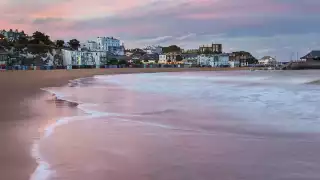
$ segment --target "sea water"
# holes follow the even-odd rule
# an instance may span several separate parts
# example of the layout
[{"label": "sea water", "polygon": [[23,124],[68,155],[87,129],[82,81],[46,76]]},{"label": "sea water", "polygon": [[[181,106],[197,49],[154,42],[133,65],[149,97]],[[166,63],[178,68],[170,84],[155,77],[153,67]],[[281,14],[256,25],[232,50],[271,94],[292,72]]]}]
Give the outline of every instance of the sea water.
[{"label": "sea water", "polygon": [[58,179],[79,180],[93,179],[100,180],[154,179],[158,180],[219,179],[273,180],[286,179],[320,179],[320,157],[317,155],[320,149],[320,85],[309,83],[320,79],[320,71],[234,71],[232,72],[195,72],[173,73],[138,74],[99,76],[72,81],[68,86],[56,88],[44,88],[59,99],[79,104],[78,108],[85,112],[84,116],[65,117],[48,126],[43,128],[45,132],[40,140],[35,141],[31,153],[37,160],[39,166],[32,176],[32,180]]}]

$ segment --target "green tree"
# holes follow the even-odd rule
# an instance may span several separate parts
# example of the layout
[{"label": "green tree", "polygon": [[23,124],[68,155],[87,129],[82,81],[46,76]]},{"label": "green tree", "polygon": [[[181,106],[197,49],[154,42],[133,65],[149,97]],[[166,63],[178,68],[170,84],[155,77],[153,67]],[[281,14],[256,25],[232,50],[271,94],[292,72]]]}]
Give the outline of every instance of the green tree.
[{"label": "green tree", "polygon": [[142,60],[136,60],[135,62],[134,60],[134,64],[139,65],[144,64],[140,61]]},{"label": "green tree", "polygon": [[71,48],[74,49],[78,49],[80,46],[80,42],[76,39],[71,39],[68,43]]},{"label": "green tree", "polygon": [[176,57],[176,61],[182,61],[183,59],[181,55],[177,55]]},{"label": "green tree", "polygon": [[174,52],[180,52],[181,50],[181,48],[176,45],[171,45],[167,47],[162,47],[162,51],[165,53]]},{"label": "green tree", "polygon": [[31,41],[33,45],[34,44],[42,44],[49,45],[53,45],[53,42],[51,41],[49,36],[41,32],[37,31],[35,32],[34,32],[32,36],[33,40]]},{"label": "green tree", "polygon": [[28,40],[25,36],[20,36],[18,40],[17,41],[18,44],[28,44],[29,41]]},{"label": "green tree", "polygon": [[106,62],[108,63],[106,64],[113,65],[117,65],[118,64],[118,60],[116,58],[112,58]]},{"label": "green tree", "polygon": [[120,65],[127,65],[127,61],[123,59],[124,60],[121,60],[117,63]]},{"label": "green tree", "polygon": [[63,46],[64,48],[65,41],[63,40],[57,40],[56,43],[56,47],[62,48]]}]

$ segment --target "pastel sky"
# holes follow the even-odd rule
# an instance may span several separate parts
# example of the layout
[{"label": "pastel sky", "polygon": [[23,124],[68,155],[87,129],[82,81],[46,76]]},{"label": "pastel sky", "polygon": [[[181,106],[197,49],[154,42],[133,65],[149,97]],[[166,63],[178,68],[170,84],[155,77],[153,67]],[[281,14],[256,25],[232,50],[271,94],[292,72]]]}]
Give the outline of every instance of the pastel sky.
[{"label": "pastel sky", "polygon": [[222,43],[224,52],[239,50],[249,51],[258,58],[267,55],[275,56],[280,60],[288,60],[305,54],[311,49],[320,49],[320,0],[89,0],[0,0],[0,10],[1,14],[0,23],[0,29],[19,29],[31,34],[34,30],[39,30],[48,34],[54,39],[67,39],[76,38],[80,40],[92,39],[98,36],[113,36],[121,39],[125,43],[126,48],[141,47],[148,45],[164,45],[177,44],[186,49],[191,48],[197,48],[200,44]]}]

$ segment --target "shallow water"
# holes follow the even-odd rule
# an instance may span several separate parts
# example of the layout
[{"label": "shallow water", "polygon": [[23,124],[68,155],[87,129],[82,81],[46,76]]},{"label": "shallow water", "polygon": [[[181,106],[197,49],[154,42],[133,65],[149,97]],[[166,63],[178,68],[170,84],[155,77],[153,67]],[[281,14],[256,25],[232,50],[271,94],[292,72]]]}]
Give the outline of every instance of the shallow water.
[{"label": "shallow water", "polygon": [[84,111],[86,115],[64,118],[44,128],[45,132],[42,139],[33,145],[34,158],[38,156],[40,164],[32,179],[53,179],[83,180],[90,179],[100,180],[110,179],[114,180],[135,179],[179,180],[194,179],[242,179],[251,180],[266,179],[270,180],[289,179],[320,179],[320,158],[317,154],[320,149],[320,100],[320,86],[307,83],[320,79],[320,71],[278,71],[274,72],[262,71],[236,71],[234,72],[204,72],[141,74],[127,75],[99,76],[74,81],[65,87],[44,89],[60,98],[75,103],[79,103],[78,108]]}]

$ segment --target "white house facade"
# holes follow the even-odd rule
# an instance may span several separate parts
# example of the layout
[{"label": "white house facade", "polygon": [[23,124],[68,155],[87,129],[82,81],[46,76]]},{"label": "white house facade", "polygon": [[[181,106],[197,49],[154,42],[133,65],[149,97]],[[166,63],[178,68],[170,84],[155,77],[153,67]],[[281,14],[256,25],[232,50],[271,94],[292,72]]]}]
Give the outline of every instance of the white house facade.
[{"label": "white house facade", "polygon": [[107,51],[112,53],[116,55],[122,56],[125,55],[125,49],[123,44],[120,44],[120,40],[112,37],[98,37],[96,41],[97,45],[97,49],[101,51]]},{"label": "white house facade", "polygon": [[159,62],[158,60],[159,64],[166,64],[167,62],[167,56],[164,54],[160,54],[159,57]]},{"label": "white house facade", "polygon": [[107,52],[105,51],[81,51],[69,50],[63,49],[62,51],[63,61],[63,65],[67,66],[72,65],[94,65],[99,66],[104,62],[106,62],[107,54]]},{"label": "white house facade", "polygon": [[240,61],[238,60],[232,60],[234,61],[229,61],[229,64],[231,68],[240,67]]},{"label": "white house facade", "polygon": [[14,32],[11,28],[9,31],[4,30],[0,30],[0,34],[1,34],[9,41],[15,41],[19,39],[20,37],[24,37],[28,36],[24,33],[24,31],[19,32],[17,29]]},{"label": "white house facade", "polygon": [[276,59],[270,56],[265,56],[259,60],[258,61],[259,64],[262,65],[275,65],[277,63]]},{"label": "white house facade", "polygon": [[216,67],[229,66],[229,55],[227,54],[219,54],[205,55],[203,54],[198,56],[198,64],[201,66],[207,66]]},{"label": "white house facade", "polygon": [[85,46],[88,50],[97,50],[98,48],[98,43],[94,41],[88,41]]},{"label": "white house facade", "polygon": [[198,59],[199,58],[198,54],[192,53],[184,53],[186,54],[182,54],[183,62],[183,64],[190,65],[197,65]]}]

